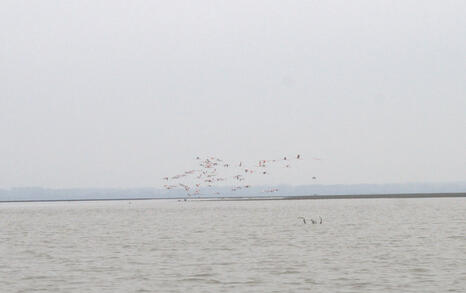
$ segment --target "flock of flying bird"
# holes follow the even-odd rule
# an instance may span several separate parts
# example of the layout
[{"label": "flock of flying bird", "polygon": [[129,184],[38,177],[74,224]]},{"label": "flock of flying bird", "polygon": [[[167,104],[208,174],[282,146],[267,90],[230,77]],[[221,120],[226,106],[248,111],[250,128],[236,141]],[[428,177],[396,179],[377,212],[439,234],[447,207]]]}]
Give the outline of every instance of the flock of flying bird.
[{"label": "flock of flying bird", "polygon": [[[293,157],[285,157],[279,159],[261,160],[252,165],[247,165],[242,162],[233,164],[212,156],[205,158],[196,157],[200,168],[196,169],[187,170],[182,173],[169,177],[167,176],[162,179],[167,182],[164,186],[167,190],[181,188],[185,190],[188,196],[201,195],[201,188],[203,192],[205,187],[210,188],[214,187],[218,184],[223,183],[227,183],[233,180],[231,191],[236,191],[251,188],[251,185],[245,183],[248,178],[257,175],[261,176],[270,174],[270,167],[274,165],[284,168],[290,168],[293,161],[297,161],[302,159],[302,155],[298,154]],[[272,188],[263,191],[267,193],[273,193],[278,192],[278,188]],[[218,191],[209,194],[221,195]],[[231,175],[221,174],[226,172]],[[316,161],[321,159],[314,158]],[[311,178],[316,180],[316,177]],[[188,185],[186,182],[190,182]],[[185,183],[179,182],[184,181]]]}]

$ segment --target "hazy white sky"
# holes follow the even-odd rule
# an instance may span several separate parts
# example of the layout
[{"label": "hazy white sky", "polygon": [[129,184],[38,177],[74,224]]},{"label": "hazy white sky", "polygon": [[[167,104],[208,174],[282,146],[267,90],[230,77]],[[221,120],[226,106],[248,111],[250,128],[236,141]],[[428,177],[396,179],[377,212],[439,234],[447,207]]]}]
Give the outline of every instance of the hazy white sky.
[{"label": "hazy white sky", "polygon": [[[279,183],[302,184],[311,183],[310,176],[317,175],[321,184],[450,181],[466,181],[466,1],[82,1],[4,1],[0,3],[0,187],[25,186],[69,187],[115,187],[160,186],[163,175],[170,175],[191,166],[196,155],[215,155],[230,159],[255,160],[299,153],[308,159],[301,166],[279,176],[265,178],[257,183]],[[324,158],[321,162],[309,160],[313,156]]]}]

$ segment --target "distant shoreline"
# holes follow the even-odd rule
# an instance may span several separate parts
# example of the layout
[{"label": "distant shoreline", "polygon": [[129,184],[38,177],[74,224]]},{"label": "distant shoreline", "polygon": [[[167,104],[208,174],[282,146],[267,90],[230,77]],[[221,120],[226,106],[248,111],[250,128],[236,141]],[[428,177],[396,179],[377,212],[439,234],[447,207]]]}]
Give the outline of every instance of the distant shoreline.
[{"label": "distant shoreline", "polygon": [[148,200],[182,200],[187,199],[191,201],[203,200],[204,201],[249,201],[272,200],[304,200],[333,199],[388,199],[411,198],[453,198],[466,197],[466,192],[462,193],[411,193],[389,194],[366,194],[344,195],[316,195],[294,196],[274,196],[228,197],[169,197],[161,198],[157,197],[147,198],[143,197],[135,198],[101,198],[79,199],[55,199],[21,200],[0,200],[0,203],[17,203],[40,202],[70,202],[93,201],[125,201]]},{"label": "distant shoreline", "polygon": [[466,193],[412,193],[414,194],[406,193],[400,194],[366,194],[344,195],[318,195],[296,196],[280,196],[263,198],[261,197],[253,197],[245,198],[241,197],[237,198],[235,197],[231,197],[215,200],[279,200],[303,200],[332,199],[380,199],[413,198],[449,198],[466,197]]}]

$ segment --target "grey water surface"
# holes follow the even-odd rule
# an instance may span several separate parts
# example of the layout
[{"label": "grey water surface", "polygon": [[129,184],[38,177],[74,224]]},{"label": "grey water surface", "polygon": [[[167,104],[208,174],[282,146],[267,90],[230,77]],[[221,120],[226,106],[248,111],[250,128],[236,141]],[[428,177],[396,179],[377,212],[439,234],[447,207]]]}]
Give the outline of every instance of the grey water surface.
[{"label": "grey water surface", "polygon": [[[425,199],[379,199],[264,201],[195,201],[181,202],[174,200],[83,202],[16,203],[0,203],[0,292],[259,292],[466,292],[466,198],[430,198]],[[311,225],[309,219],[323,217],[323,224]],[[299,216],[306,216],[308,225],[303,223]]]}]

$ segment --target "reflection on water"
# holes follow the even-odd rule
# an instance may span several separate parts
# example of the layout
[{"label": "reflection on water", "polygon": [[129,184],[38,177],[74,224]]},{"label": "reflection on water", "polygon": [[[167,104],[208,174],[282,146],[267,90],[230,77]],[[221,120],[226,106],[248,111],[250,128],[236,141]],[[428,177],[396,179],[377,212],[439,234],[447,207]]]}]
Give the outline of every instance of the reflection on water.
[{"label": "reflection on water", "polygon": [[[257,201],[234,202],[228,201],[194,201],[182,202],[162,200],[147,201],[75,202],[0,204],[0,292],[19,292],[32,290],[54,292],[231,292],[461,292],[466,288],[466,198],[448,198],[444,199],[369,199],[335,200]],[[323,225],[304,224],[298,217],[323,218]]]}]

